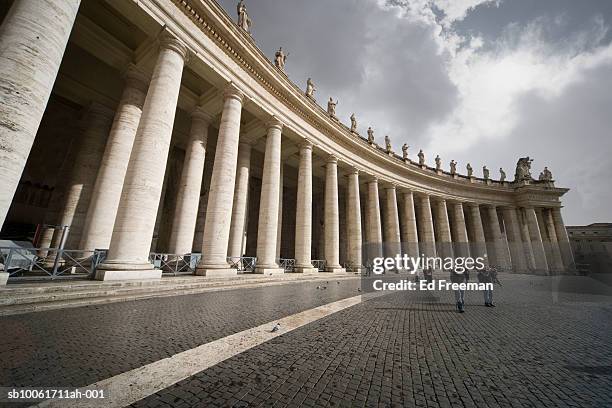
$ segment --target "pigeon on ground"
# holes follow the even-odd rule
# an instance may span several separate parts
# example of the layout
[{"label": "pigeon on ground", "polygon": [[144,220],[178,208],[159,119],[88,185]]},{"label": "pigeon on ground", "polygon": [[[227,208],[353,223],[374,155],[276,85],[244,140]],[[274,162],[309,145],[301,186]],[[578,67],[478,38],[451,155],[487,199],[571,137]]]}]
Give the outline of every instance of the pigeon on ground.
[{"label": "pigeon on ground", "polygon": [[320,289],[320,286],[317,286],[316,289]]},{"label": "pigeon on ground", "polygon": [[271,330],[271,332],[277,332],[280,328],[280,323],[276,323]]},{"label": "pigeon on ground", "polygon": [[338,286],[340,283],[338,280],[337,282]]},{"label": "pigeon on ground", "polygon": [[361,292],[362,291],[361,288],[357,288],[358,292]]}]

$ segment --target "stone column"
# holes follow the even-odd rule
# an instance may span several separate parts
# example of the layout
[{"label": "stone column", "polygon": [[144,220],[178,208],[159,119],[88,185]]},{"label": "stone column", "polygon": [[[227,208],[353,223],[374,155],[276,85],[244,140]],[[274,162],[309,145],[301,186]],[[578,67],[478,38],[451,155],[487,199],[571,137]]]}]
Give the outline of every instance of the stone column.
[{"label": "stone column", "polygon": [[386,207],[384,225],[385,254],[389,257],[394,257],[401,253],[401,240],[396,192],[396,185],[385,186],[386,203],[385,201]]},{"label": "stone column", "polygon": [[402,194],[404,199],[403,202],[402,211],[403,227],[401,236],[403,252],[409,256],[415,258],[420,256],[419,250],[418,235],[414,202],[414,197],[412,191],[404,191]]},{"label": "stone column", "polygon": [[184,63],[188,54],[186,46],[166,32],[162,35],[159,53],[145,101],[141,118],[136,134],[117,213],[109,250],[106,261],[97,269],[96,279],[104,280],[161,278],[161,270],[155,270],[148,260],[158,207],[161,196],[165,167],[168,155]]},{"label": "stone column", "polygon": [[427,257],[435,257],[436,255],[435,239],[433,221],[430,199],[429,195],[425,195],[418,196],[419,206],[419,229],[420,227],[419,236],[419,245],[422,253]]},{"label": "stone column", "polygon": [[515,207],[503,207],[502,211],[506,233],[510,251],[512,267],[514,272],[523,273],[527,270],[527,262],[524,250],[519,223]]},{"label": "stone column", "polygon": [[462,202],[455,202],[451,203],[451,212],[452,218],[451,222],[455,256],[460,257],[467,257],[470,255],[469,246],[469,242],[466,225],[463,206]]},{"label": "stone column", "polygon": [[553,269],[557,272],[560,272],[564,270],[564,265],[561,253],[557,236],[553,217],[550,209],[544,209],[543,212],[544,222],[545,222],[549,237],[550,248],[552,263],[551,269]]},{"label": "stone column", "polygon": [[360,273],[362,268],[362,240],[361,217],[359,182],[358,169],[351,169],[348,178],[347,200],[346,204],[347,212],[347,258],[352,272]]},{"label": "stone column", "polygon": [[557,266],[554,255],[550,237],[544,217],[543,212],[543,208],[537,207],[536,206],[535,211],[538,224],[546,258],[549,273],[557,272]]},{"label": "stone column", "polygon": [[281,161],[280,165],[279,188],[278,219],[277,224],[276,251],[276,259],[280,259],[281,255],[282,241],[281,242],[282,237],[283,213],[284,185],[283,178],[284,174],[283,174],[282,151],[282,142],[281,144]]},{"label": "stone column", "polygon": [[496,207],[488,204],[485,208],[487,217],[487,221],[492,241],[492,247],[495,253],[494,255],[495,265],[504,269],[509,269],[511,266],[508,261],[507,247],[503,239],[501,231]]},{"label": "stone column", "polygon": [[435,203],[436,231],[435,238],[438,255],[444,258],[453,256],[452,245],[452,240],[446,200],[442,199],[436,199]]},{"label": "stone column", "polygon": [[125,86],[114,119],[93,190],[91,200],[85,220],[80,246],[83,250],[104,249],[109,249],[115,219],[131,152],[140,120],[148,86],[148,78],[133,65],[130,65],[124,74]]},{"label": "stone column", "polygon": [[234,194],[232,216],[229,245],[228,250],[228,257],[236,258],[243,256],[245,233],[247,225],[246,223],[248,210],[248,197],[250,170],[250,164],[252,147],[249,143],[240,142],[238,152],[238,159]]},{"label": "stone column", "polygon": [[573,254],[570,242],[567,231],[565,227],[561,213],[561,209],[558,207],[551,209],[552,216],[555,230],[560,249],[561,255],[565,269],[566,270],[571,270],[575,268]]},{"label": "stone column", "polygon": [[549,270],[547,262],[541,234],[535,210],[533,207],[525,207],[525,215],[533,251],[536,272],[544,274],[548,274]]},{"label": "stone column", "polygon": [[268,274],[273,274],[284,273],[283,269],[279,267],[276,261],[277,241],[279,206],[280,182],[281,150],[281,139],[282,123],[275,119],[266,124],[268,125],[262,181],[259,214],[257,249],[257,265],[255,273]]},{"label": "stone column", "polygon": [[196,108],[191,115],[191,127],[185,155],[185,161],[183,165],[171,229],[168,249],[169,253],[182,255],[192,253],[200,196],[200,191],[202,183],[208,134],[208,128],[212,118],[200,108]]},{"label": "stone column", "polygon": [[239,142],[240,120],[244,95],[231,84],[225,89],[224,98],[224,103],[210,184],[204,230],[202,242],[202,257],[196,269],[196,274],[215,277],[236,275],[237,271],[229,266],[227,259],[227,254],[231,224]]},{"label": "stone column", "polygon": [[[83,131],[75,142],[78,146],[63,199],[63,206],[58,219],[59,225],[68,225],[70,228],[65,246],[66,249],[79,249],[80,242],[88,207],[91,200],[97,174],[104,152],[106,142],[112,122],[113,114],[112,110],[98,103],[92,103],[85,114],[83,120]],[[62,234],[55,234],[52,246],[57,247]]]},{"label": "stone column", "polygon": [[372,177],[368,182],[367,206],[366,221],[367,228],[366,235],[366,259],[370,262],[374,257],[383,257],[382,246],[383,239],[382,236],[382,232],[378,186],[378,181],[376,177]]},{"label": "stone column", "polygon": [[529,230],[528,223],[523,209],[517,208],[517,213],[519,225],[521,233],[523,252],[525,255],[526,265],[528,270],[535,270],[536,266],[535,261]]},{"label": "stone column", "polygon": [[487,254],[485,234],[480,213],[479,205],[475,203],[467,203],[469,218],[469,222],[473,237],[473,241],[470,246],[471,252],[473,257],[483,257],[485,265],[489,265],[489,259]]},{"label": "stone column", "polygon": [[300,158],[298,172],[297,201],[296,206],[295,253],[295,263],[294,272],[303,273],[315,273],[319,270],[314,268],[311,262],[312,231],[313,213],[312,157],[312,143],[305,139],[300,146]]},{"label": "stone column", "polygon": [[325,253],[326,267],[326,272],[332,272],[334,273],[345,272],[345,269],[340,266],[339,259],[339,212],[338,189],[337,164],[337,158],[331,155],[326,162],[326,170],[324,214]]},{"label": "stone column", "polygon": [[80,4],[80,0],[15,0],[4,19],[0,28],[0,171],[2,177],[2,188],[0,192],[0,228],[3,224],[24,169],[57,75],[74,21]]}]

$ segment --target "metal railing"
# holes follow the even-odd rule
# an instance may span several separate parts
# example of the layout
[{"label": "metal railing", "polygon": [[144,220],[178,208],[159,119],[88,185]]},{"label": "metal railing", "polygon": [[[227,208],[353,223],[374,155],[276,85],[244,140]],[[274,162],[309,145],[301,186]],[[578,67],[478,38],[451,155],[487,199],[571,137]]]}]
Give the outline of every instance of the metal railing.
[{"label": "metal railing", "polygon": [[295,259],[285,258],[279,258],[278,261],[279,267],[283,269],[286,272],[292,272],[294,271],[295,263]]},{"label": "metal railing", "polygon": [[326,260],[313,260],[315,259],[311,260],[313,267],[318,269],[321,272],[325,271],[326,265]]},{"label": "metal railing", "polygon": [[[79,278],[94,276],[97,266],[106,258],[106,251],[98,250],[72,250],[45,248],[0,247],[0,263],[4,265],[4,271],[9,273],[9,278],[17,280],[38,279]],[[48,254],[42,257],[38,254]]]},{"label": "metal railing", "polygon": [[175,275],[184,274],[194,274],[197,264],[201,257],[200,253],[182,254],[156,253],[150,253],[149,257],[149,261],[153,264],[154,268],[162,270],[162,274],[171,274]]},{"label": "metal railing", "polygon": [[231,268],[236,268],[238,273],[251,273],[255,271],[257,257],[227,257],[227,260]]}]

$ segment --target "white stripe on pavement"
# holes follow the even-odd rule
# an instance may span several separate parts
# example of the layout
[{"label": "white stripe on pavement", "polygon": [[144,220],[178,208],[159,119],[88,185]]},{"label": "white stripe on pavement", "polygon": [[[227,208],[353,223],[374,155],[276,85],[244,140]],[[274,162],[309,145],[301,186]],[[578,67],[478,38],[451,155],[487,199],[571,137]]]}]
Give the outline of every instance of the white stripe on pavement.
[{"label": "white stripe on pavement", "polygon": [[[344,299],[273,321],[199,346],[172,356],[95,383],[79,389],[80,391],[91,390],[103,390],[107,397],[103,399],[59,400],[47,400],[33,406],[38,407],[56,407],[61,408],[76,407],[80,408],[93,407],[124,407],[144,398],[236,355],[274,338],[312,322],[362,302],[362,295],[352,297]],[[272,326],[280,322],[280,330],[271,333]]]}]

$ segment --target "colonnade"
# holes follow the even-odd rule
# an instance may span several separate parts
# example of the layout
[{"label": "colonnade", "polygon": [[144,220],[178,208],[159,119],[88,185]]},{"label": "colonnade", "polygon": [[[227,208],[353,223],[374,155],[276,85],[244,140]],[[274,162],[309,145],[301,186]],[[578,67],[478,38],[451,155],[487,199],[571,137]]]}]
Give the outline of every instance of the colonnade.
[{"label": "colonnade", "polygon": [[[98,267],[97,278],[105,280],[159,278],[162,272],[154,269],[148,259],[164,188],[164,178],[183,72],[190,53],[183,42],[166,30],[159,36],[159,51],[150,77],[132,64],[125,68],[123,93],[115,112],[94,102],[84,117],[83,132],[70,176],[76,189],[64,191],[64,207],[50,210],[57,223],[71,225],[69,248],[88,250],[108,248],[107,259]],[[534,271],[545,273],[569,268],[573,262],[559,207],[550,208],[480,202],[425,191],[422,186],[411,188],[386,181],[377,175],[358,170],[330,152],[316,151],[324,156],[324,258],[327,272],[360,271],[372,256],[393,256],[401,251],[413,256],[483,256],[488,264],[519,272]],[[195,274],[209,276],[230,276],[236,273],[227,260],[244,255],[248,213],[249,191],[252,144],[241,136],[241,119],[246,97],[235,83],[225,86],[207,200],[200,261]],[[258,220],[255,273],[272,274],[284,272],[278,263],[281,218],[295,216],[294,272],[311,273],[319,271],[312,264],[313,229],[313,141],[305,137],[300,141],[296,209],[282,208],[283,174],[282,145],[285,138],[283,121],[271,115],[266,122],[265,147]],[[196,228],[204,167],[210,155],[205,151],[208,132],[216,114],[198,105],[190,114],[191,123],[169,239],[169,252],[181,254],[191,252]],[[16,174],[24,167],[30,145],[39,124],[57,71],[68,36],[65,26],[73,22],[79,3],[75,1],[50,1],[64,6],[60,9],[64,22],[42,28],[55,43],[47,46],[58,48],[52,58],[43,53],[49,78],[26,104],[32,111],[27,118],[17,111],[23,100],[7,98],[1,108],[16,124],[17,133],[8,133],[5,126],[1,131],[2,144],[14,146],[16,154],[0,161],[7,175]],[[2,48],[17,49],[21,41],[5,30],[23,19],[43,18],[47,12],[33,0],[16,0],[16,5],[4,22],[0,34]],[[41,66],[41,55],[15,51],[21,63]],[[339,185],[339,173],[346,174],[345,202],[340,202]],[[10,202],[4,193],[0,202],[0,221],[4,219]],[[18,32],[28,38],[42,26],[37,24]],[[53,245],[50,236],[45,236],[42,245]],[[17,69],[0,65],[1,73]],[[346,254],[342,260],[340,246],[346,245]]]}]

